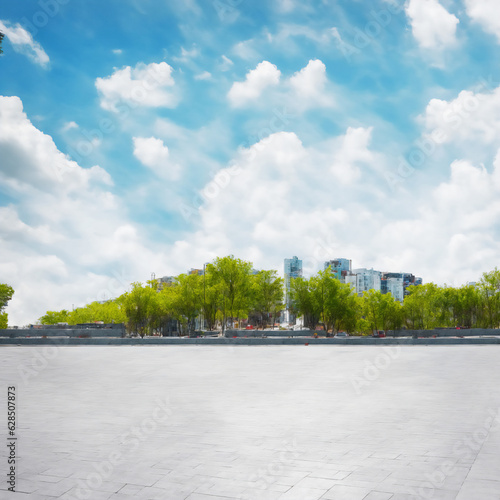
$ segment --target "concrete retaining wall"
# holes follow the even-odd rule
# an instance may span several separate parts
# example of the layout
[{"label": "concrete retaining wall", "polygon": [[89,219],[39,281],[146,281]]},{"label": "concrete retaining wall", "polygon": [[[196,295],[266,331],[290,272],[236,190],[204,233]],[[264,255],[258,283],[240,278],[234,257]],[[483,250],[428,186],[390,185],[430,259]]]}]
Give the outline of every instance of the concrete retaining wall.
[{"label": "concrete retaining wall", "polygon": [[120,328],[78,328],[64,329],[60,328],[50,329],[46,328],[42,329],[31,328],[27,329],[4,329],[0,330],[0,338],[13,338],[40,337],[44,336],[49,337],[72,337],[70,338],[83,337],[97,338],[106,337],[123,337],[125,333],[124,327]]},{"label": "concrete retaining wall", "polygon": [[476,337],[464,338],[386,338],[379,339],[367,337],[353,337],[344,339],[326,338],[235,338],[184,338],[174,337],[124,338],[66,338],[62,337],[42,338],[20,338],[14,339],[2,337],[0,341],[0,346],[58,345],[63,346],[94,345],[98,346],[111,345],[206,345],[234,346],[279,345],[360,345],[377,345],[381,346],[396,345],[457,345],[470,344],[487,345],[500,344],[500,337],[480,338]]}]

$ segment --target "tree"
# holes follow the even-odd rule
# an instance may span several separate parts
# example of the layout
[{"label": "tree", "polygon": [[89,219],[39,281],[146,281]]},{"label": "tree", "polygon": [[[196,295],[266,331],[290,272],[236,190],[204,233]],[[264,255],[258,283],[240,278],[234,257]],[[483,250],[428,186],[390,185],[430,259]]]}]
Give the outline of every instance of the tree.
[{"label": "tree", "polygon": [[312,280],[312,278],[308,280],[302,277],[294,278],[292,277],[290,287],[291,289],[290,294],[292,302],[292,310],[295,314],[304,318],[304,325],[308,328],[315,329],[321,315],[321,309],[315,296],[315,284]]},{"label": "tree", "polygon": [[154,314],[158,299],[158,294],[155,289],[149,286],[144,286],[137,281],[132,284],[132,290],[122,295],[120,299],[123,304],[124,309],[127,319],[127,326],[131,332],[138,333],[143,337],[146,333],[152,333],[152,324],[151,319]]},{"label": "tree", "polygon": [[405,297],[403,307],[403,312],[406,323],[413,329],[431,329],[439,325],[440,317],[441,313],[439,304],[442,303],[441,294],[442,289],[433,283],[416,286],[414,285],[408,287],[409,295]]},{"label": "tree", "polygon": [[388,330],[394,330],[400,328],[402,323],[402,311],[401,304],[389,293],[383,295],[380,291],[370,290],[363,293],[363,315],[368,323],[370,331],[375,331],[379,329]]},{"label": "tree", "polygon": [[262,270],[252,277],[252,309],[259,318],[262,328],[267,327],[267,321],[271,316],[273,327],[275,322],[276,316],[284,307],[283,300],[284,298],[283,279],[277,276],[277,272],[273,270]]},{"label": "tree", "polygon": [[7,304],[11,299],[14,293],[14,289],[9,285],[0,283],[0,329],[5,329],[8,325],[8,316],[4,309],[6,308]]},{"label": "tree", "polygon": [[222,314],[222,330],[224,331],[227,320],[230,319],[233,325],[235,319],[246,315],[250,307],[250,272],[252,268],[252,263],[235,258],[231,255],[223,258],[217,258],[210,264],[206,266],[206,272],[211,278],[222,296],[218,304]]},{"label": "tree", "polygon": [[40,324],[45,325],[55,325],[59,323],[69,323],[69,312],[66,310],[62,310],[60,311],[48,311],[41,317],[39,319]]},{"label": "tree", "polygon": [[490,328],[497,328],[500,323],[500,271],[496,268],[492,271],[483,273],[482,279],[479,281],[478,287],[481,298],[483,313],[483,325]]},{"label": "tree", "polygon": [[176,277],[175,285],[173,289],[175,293],[173,297],[173,309],[177,318],[181,324],[187,327],[188,332],[193,332],[195,329],[195,320],[203,308],[203,287],[203,277],[196,274],[182,274]]}]

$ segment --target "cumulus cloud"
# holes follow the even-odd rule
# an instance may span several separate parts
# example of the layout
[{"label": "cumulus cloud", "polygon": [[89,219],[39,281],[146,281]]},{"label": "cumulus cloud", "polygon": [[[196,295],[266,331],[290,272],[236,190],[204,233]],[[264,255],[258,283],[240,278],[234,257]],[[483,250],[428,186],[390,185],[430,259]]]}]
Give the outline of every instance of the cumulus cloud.
[{"label": "cumulus cloud", "polygon": [[177,179],[180,174],[180,166],[172,163],[169,158],[169,150],[162,140],[154,137],[147,138],[137,137],[133,137],[134,151],[134,156],[144,165],[148,167],[155,172],[158,176],[172,180]]},{"label": "cumulus cloud", "polygon": [[281,83],[281,72],[276,66],[266,61],[261,62],[256,68],[248,73],[244,82],[235,82],[229,92],[228,97],[233,107],[241,107],[258,102],[261,98],[266,102],[265,91],[274,87],[273,102],[291,103],[294,108],[303,110],[307,108],[318,107],[329,107],[333,105],[334,101],[328,87],[328,80],[324,63],[319,60],[310,60],[306,66]]},{"label": "cumulus cloud", "polygon": [[422,275],[425,280],[458,285],[478,279],[482,272],[495,267],[500,246],[500,154],[496,159],[491,174],[485,167],[466,160],[457,160],[450,163],[447,180],[436,186],[431,178],[415,176],[412,180],[412,196],[408,197],[407,192],[396,192],[384,185],[382,172],[392,161],[371,147],[372,128],[350,127],[344,134],[307,148],[293,132],[278,132],[241,151],[230,167],[221,170],[199,193],[205,201],[199,212],[198,230],[173,246],[170,253],[177,262],[204,262],[213,257],[231,253],[252,261],[260,267],[282,269],[283,258],[298,254],[304,261],[304,266],[309,273],[317,272],[325,260],[341,256],[351,258],[356,266],[374,267],[382,271],[404,271]]},{"label": "cumulus cloud", "polygon": [[406,13],[409,18],[413,34],[420,46],[425,49],[442,49],[453,45],[456,41],[456,29],[459,22],[458,18],[449,12],[440,4],[438,0],[410,0],[406,7]]},{"label": "cumulus cloud", "polygon": [[30,33],[25,30],[19,23],[13,25],[7,21],[0,20],[0,29],[12,45],[13,49],[17,52],[25,55],[37,64],[43,67],[47,67],[49,63],[49,57],[39,43],[34,40]]},{"label": "cumulus cloud", "polygon": [[427,106],[422,118],[427,133],[432,134],[438,143],[472,144],[498,144],[498,139],[500,132],[500,122],[499,118],[500,108],[500,87],[491,90],[489,82],[483,81],[477,84],[475,89],[461,91],[457,97],[449,101],[438,99],[432,99]]},{"label": "cumulus cloud", "polygon": [[326,68],[323,62],[319,60],[310,60],[306,66],[296,73],[289,79],[289,83],[295,93],[297,98],[305,104],[312,105],[331,106],[333,103],[331,96],[324,91],[328,80],[326,74]]},{"label": "cumulus cloud", "polygon": [[235,82],[232,86],[228,94],[228,98],[234,107],[240,107],[245,105],[252,101],[258,99],[266,88],[271,86],[275,86],[279,84],[281,73],[275,65],[267,61],[263,61],[257,65],[255,69],[248,72],[244,82]]},{"label": "cumulus cloud", "polygon": [[496,36],[500,43],[500,17],[498,14],[498,2],[495,0],[465,0],[466,10],[467,13],[470,18],[481,25],[485,31]]},{"label": "cumulus cloud", "polygon": [[21,100],[17,97],[0,97],[0,190],[10,200],[8,205],[0,207],[0,277],[17,291],[8,308],[10,324],[24,324],[35,321],[48,309],[70,308],[73,303],[77,306],[91,301],[108,299],[123,292],[131,282],[148,276],[152,269],[160,269],[164,261],[161,252],[153,252],[137,229],[126,217],[123,202],[112,193],[112,179],[102,167],[83,168],[59,151],[51,137],[36,128],[24,113]]},{"label": "cumulus cloud", "polygon": [[101,107],[110,111],[117,112],[119,104],[134,107],[167,107],[172,108],[177,105],[178,99],[173,89],[175,83],[172,74],[173,68],[165,62],[148,64],[139,63],[133,68],[127,66],[121,69],[116,69],[110,77],[97,78],[95,84],[100,96]]}]

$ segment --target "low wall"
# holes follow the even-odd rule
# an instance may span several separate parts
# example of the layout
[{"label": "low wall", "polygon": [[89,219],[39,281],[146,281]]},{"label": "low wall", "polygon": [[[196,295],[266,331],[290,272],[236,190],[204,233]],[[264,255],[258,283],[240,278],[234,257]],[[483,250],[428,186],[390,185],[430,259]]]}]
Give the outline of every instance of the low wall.
[{"label": "low wall", "polygon": [[437,328],[430,330],[411,330],[407,329],[405,330],[387,331],[387,336],[404,337],[410,336],[425,337],[448,337],[465,336],[469,337],[490,336],[500,335],[500,329],[482,329],[478,328],[466,329],[459,329],[451,328],[447,329]]},{"label": "low wall", "polygon": [[342,339],[328,338],[211,338],[148,337],[142,338],[66,338],[62,337],[42,338],[19,338],[15,339],[2,337],[0,341],[0,346],[21,346],[48,345],[67,346],[90,345],[102,346],[107,345],[149,345],[153,346],[164,345],[204,345],[235,346],[280,345],[348,345],[353,346],[376,345],[380,346],[401,345],[467,345],[471,344],[482,345],[500,345],[500,337],[481,338],[477,337],[461,338],[384,338],[380,339],[369,337],[353,337]]},{"label": "low wall", "polygon": [[123,337],[125,334],[125,330],[123,326],[122,327],[106,328],[68,328],[70,329],[56,328],[52,329],[48,328],[39,329],[37,328],[15,329],[0,329],[0,338],[15,338],[40,337],[44,336],[49,337],[69,337],[73,338],[82,337],[97,338],[106,337]]},{"label": "low wall", "polygon": [[[238,337],[247,337],[249,338],[256,337],[260,338],[265,337],[308,337],[314,335],[314,331],[306,330],[281,330],[278,329],[274,330],[225,330],[225,337],[229,338]],[[319,335],[324,335],[324,332],[317,331]]]}]

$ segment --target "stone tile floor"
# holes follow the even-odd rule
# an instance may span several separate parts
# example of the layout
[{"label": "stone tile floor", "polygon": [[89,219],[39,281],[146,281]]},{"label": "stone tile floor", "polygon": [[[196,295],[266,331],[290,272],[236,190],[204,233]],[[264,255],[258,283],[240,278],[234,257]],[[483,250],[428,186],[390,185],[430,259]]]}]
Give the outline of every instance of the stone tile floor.
[{"label": "stone tile floor", "polygon": [[205,500],[407,500],[411,499],[500,500],[500,349],[495,346],[322,346],[239,346],[3,347],[0,351],[0,428],[7,439],[7,386],[16,386],[17,452],[16,493],[7,492],[7,446],[0,446],[0,498],[122,500],[130,499]]}]

